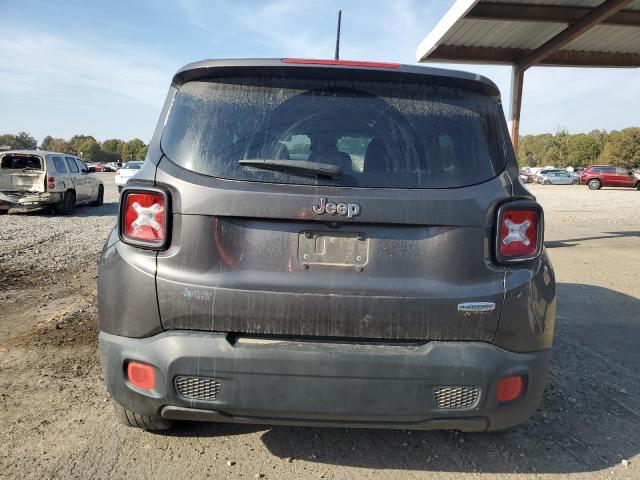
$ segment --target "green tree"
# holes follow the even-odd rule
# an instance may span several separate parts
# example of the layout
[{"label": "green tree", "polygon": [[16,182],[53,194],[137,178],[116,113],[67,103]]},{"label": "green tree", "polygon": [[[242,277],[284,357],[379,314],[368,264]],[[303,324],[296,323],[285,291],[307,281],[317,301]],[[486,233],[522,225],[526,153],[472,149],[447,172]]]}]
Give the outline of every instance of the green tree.
[{"label": "green tree", "polygon": [[601,145],[597,137],[591,134],[576,134],[568,137],[567,148],[567,154],[566,165],[570,165],[576,167],[584,167],[596,163],[601,150]]},{"label": "green tree", "polygon": [[601,155],[600,160],[605,163],[631,168],[640,167],[640,128],[628,128],[620,131],[612,131],[608,136]]},{"label": "green tree", "polygon": [[557,167],[560,166],[566,166],[569,150],[568,141],[569,143],[569,132],[564,128],[559,128],[556,133],[552,138],[547,148],[546,155],[549,164]]},{"label": "green tree", "polygon": [[74,154],[75,152],[72,146],[68,142],[61,138],[53,138],[48,149],[49,150],[55,152],[63,153]]},{"label": "green tree", "polygon": [[53,145],[54,139],[52,136],[48,135],[41,141],[40,148],[47,151],[52,151],[51,146]]},{"label": "green tree", "polygon": [[551,134],[542,134],[540,135],[528,135],[521,138],[519,143],[518,160],[519,165],[532,167],[548,165],[547,151],[552,141],[553,137]]},{"label": "green tree", "polygon": [[102,142],[102,149],[106,152],[119,156],[120,154],[120,149],[123,142],[119,139],[109,139]]},{"label": "green tree", "polygon": [[32,150],[37,148],[37,142],[33,136],[26,132],[21,131],[17,135],[9,134],[5,134],[0,136],[0,146],[7,146],[11,149],[17,149]]},{"label": "green tree", "polygon": [[74,147],[78,155],[80,155],[85,159],[92,162],[99,161],[102,151],[100,144],[92,137],[88,137],[78,141]]},{"label": "green tree", "polygon": [[15,140],[15,135],[11,134],[2,134],[4,135],[0,135],[0,147],[1,147],[6,150],[7,149],[12,149],[14,148]]},{"label": "green tree", "polygon": [[80,148],[80,144],[86,140],[91,140],[96,143],[96,139],[92,136],[88,135],[74,135],[68,142],[73,149],[75,154],[80,154],[80,152],[85,152]]},{"label": "green tree", "polygon": [[120,153],[122,161],[142,160],[146,157],[147,147],[142,140],[135,138],[121,144]]}]

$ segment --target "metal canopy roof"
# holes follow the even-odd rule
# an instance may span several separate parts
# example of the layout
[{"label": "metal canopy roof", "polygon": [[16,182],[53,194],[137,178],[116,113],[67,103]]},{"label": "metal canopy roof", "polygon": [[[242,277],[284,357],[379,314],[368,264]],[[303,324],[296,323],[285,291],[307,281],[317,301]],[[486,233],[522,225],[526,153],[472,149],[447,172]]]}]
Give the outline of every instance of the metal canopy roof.
[{"label": "metal canopy roof", "polygon": [[457,0],[433,30],[420,44],[416,53],[418,62],[435,61],[504,64],[515,64],[525,69],[534,65],[562,66],[625,67],[640,67],[640,0]]},{"label": "metal canopy roof", "polygon": [[512,143],[517,152],[524,73],[528,68],[535,66],[640,67],[640,0],[457,0],[432,31],[419,45],[416,54],[417,60],[421,62],[465,62],[479,64],[504,64],[513,66],[510,105],[510,127]]}]

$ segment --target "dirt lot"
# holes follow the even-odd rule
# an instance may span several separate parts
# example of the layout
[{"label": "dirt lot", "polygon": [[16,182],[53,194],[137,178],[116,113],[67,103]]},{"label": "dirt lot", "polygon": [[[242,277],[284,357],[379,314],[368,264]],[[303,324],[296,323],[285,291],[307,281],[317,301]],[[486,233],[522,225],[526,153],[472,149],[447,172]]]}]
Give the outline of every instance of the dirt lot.
[{"label": "dirt lot", "polygon": [[0,461],[0,477],[18,478],[280,478],[378,478],[401,479],[424,478],[574,478],[579,479],[640,478],[640,191],[605,189],[594,192],[579,186],[531,186],[545,208],[547,228],[546,244],[556,270],[558,285],[558,322],[550,383],[540,410],[525,426],[500,434],[481,434],[244,426],[240,425],[188,424],[172,433],[159,435],[119,426],[114,419],[98,363],[95,288],[96,264],[101,246],[115,220],[117,196],[111,174],[99,174],[107,185],[103,207],[83,207],[71,218],[53,217],[43,213],[12,214],[0,217]]}]

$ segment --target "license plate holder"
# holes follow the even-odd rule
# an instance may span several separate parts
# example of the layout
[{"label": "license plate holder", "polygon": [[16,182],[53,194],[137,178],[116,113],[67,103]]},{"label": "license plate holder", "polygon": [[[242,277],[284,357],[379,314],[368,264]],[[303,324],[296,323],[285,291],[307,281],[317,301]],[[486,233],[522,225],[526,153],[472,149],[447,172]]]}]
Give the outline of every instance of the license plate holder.
[{"label": "license plate holder", "polygon": [[299,234],[298,249],[298,260],[304,265],[322,265],[352,267],[360,267],[366,264],[368,260],[369,240],[363,234],[350,232],[314,232],[306,231]]}]

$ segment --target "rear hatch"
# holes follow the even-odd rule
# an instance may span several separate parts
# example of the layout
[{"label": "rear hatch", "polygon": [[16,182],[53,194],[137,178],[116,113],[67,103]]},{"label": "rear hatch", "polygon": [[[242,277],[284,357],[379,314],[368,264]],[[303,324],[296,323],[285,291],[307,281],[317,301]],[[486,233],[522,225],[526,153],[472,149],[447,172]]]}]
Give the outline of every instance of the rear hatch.
[{"label": "rear hatch", "polygon": [[[496,329],[504,296],[504,269],[491,262],[493,210],[498,203],[510,197],[511,185],[505,174],[504,122],[497,98],[475,88],[422,79],[371,81],[366,69],[354,69],[348,79],[329,78],[325,69],[318,79],[311,70],[288,69],[275,75],[267,69],[251,76],[215,77],[195,80],[179,85],[163,131],[161,145],[164,155],[158,166],[155,182],[171,191],[171,246],[157,256],[157,291],[162,322],[165,328],[233,332],[240,334],[305,336],[381,340],[492,340]],[[340,175],[317,175],[309,165],[297,163],[340,167]],[[291,164],[301,168],[292,173]]]},{"label": "rear hatch", "polygon": [[41,156],[23,153],[6,153],[0,157],[0,192],[7,193],[16,193],[20,194],[45,191],[45,177],[44,160]]}]

